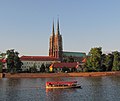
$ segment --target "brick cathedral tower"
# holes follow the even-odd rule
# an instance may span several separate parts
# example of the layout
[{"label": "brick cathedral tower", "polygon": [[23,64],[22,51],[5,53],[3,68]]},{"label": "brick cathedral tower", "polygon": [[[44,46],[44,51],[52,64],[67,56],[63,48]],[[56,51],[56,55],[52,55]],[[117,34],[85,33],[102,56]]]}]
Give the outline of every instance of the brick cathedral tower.
[{"label": "brick cathedral tower", "polygon": [[57,58],[61,61],[62,61],[62,55],[63,51],[62,44],[62,36],[60,35],[59,26],[59,20],[58,18],[57,25],[57,30],[55,35],[54,28],[54,21],[53,24],[52,35],[50,36],[49,49],[49,56]]}]

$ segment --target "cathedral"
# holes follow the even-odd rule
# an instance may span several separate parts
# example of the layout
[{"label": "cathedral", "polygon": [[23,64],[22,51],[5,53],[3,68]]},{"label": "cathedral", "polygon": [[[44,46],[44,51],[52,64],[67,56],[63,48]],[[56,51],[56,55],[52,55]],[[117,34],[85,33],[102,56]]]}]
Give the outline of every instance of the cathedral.
[{"label": "cathedral", "polygon": [[21,58],[20,58],[23,64],[22,66],[22,70],[24,71],[29,70],[29,68],[34,66],[35,65],[38,70],[39,70],[42,64],[44,64],[46,67],[48,64],[57,63],[65,63],[72,62],[68,60],[72,59],[70,60],[73,60],[71,61],[75,63],[80,62],[86,57],[86,53],[80,52],[73,52],[63,51],[62,35],[60,33],[59,24],[59,20],[58,18],[56,31],[55,33],[54,26],[54,20],[53,22],[52,31],[49,41],[49,56],[21,56]]},{"label": "cathedral", "polygon": [[55,34],[54,27],[54,22],[53,20],[52,33],[50,37],[49,48],[49,55],[50,57],[54,57],[58,59],[59,61],[64,62],[69,62],[70,57],[71,58],[75,61],[73,62],[81,62],[83,59],[84,58],[86,57],[86,53],[80,52],[73,52],[63,51],[63,50],[62,35],[60,33],[59,24],[59,20],[58,18],[57,25],[57,29]]},{"label": "cathedral", "polygon": [[52,57],[58,58],[61,62],[62,61],[63,53],[62,39],[62,35],[60,34],[59,25],[59,19],[57,22],[57,29],[55,34],[54,27],[54,21],[53,24],[52,33],[50,37],[49,48],[49,56]]}]

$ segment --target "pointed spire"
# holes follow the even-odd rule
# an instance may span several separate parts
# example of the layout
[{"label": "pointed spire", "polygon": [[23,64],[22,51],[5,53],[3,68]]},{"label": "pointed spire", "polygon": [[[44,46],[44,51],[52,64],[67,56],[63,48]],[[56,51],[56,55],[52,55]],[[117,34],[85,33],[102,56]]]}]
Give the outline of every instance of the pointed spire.
[{"label": "pointed spire", "polygon": [[57,26],[57,30],[56,34],[59,35],[60,34],[59,31],[59,19],[58,17]]},{"label": "pointed spire", "polygon": [[52,32],[52,36],[54,36],[54,19],[53,21],[53,27]]}]

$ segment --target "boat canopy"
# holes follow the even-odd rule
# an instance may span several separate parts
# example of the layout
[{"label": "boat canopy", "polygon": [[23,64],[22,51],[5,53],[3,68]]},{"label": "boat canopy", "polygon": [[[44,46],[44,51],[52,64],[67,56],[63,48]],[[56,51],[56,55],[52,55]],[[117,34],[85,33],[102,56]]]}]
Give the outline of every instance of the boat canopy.
[{"label": "boat canopy", "polygon": [[73,84],[78,82],[76,81],[53,81],[49,82],[46,82],[46,85],[49,85],[52,84],[50,85],[55,84],[55,85],[62,84]]}]

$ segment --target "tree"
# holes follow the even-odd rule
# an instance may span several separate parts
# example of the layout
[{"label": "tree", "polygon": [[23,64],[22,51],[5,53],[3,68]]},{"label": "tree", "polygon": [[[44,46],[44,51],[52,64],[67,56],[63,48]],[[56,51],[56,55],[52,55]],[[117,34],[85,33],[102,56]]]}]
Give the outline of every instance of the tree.
[{"label": "tree", "polygon": [[100,71],[101,69],[101,59],[102,53],[101,49],[103,48],[100,47],[98,48],[91,48],[90,53],[90,57],[88,57],[86,64],[86,68],[87,66],[89,72],[89,70],[92,71]]},{"label": "tree", "polygon": [[112,70],[116,71],[120,70],[120,53],[118,51],[114,51],[116,52],[113,52],[114,59],[113,62],[113,66]]},{"label": "tree", "polygon": [[2,71],[2,62],[0,62],[0,74]]},{"label": "tree", "polygon": [[107,54],[109,55],[106,55],[105,63],[106,69],[106,71],[111,71],[112,70],[113,62],[113,55],[111,54]]},{"label": "tree", "polygon": [[46,64],[46,68],[45,66],[46,70],[46,72],[49,72],[49,68],[51,64]]},{"label": "tree", "polygon": [[62,70],[62,72],[70,72],[70,69],[66,67],[63,67]]},{"label": "tree", "polygon": [[71,72],[76,72],[78,70],[74,67],[72,67],[71,70]]},{"label": "tree", "polygon": [[19,53],[18,52],[14,52],[14,49],[10,49],[12,50],[7,50],[6,55],[7,53],[7,59],[6,57],[7,64],[8,72],[19,72],[21,69],[22,63],[18,55]]},{"label": "tree", "polygon": [[70,63],[74,62],[74,59],[71,55],[68,59],[68,62],[72,62]]},{"label": "tree", "polygon": [[101,59],[101,71],[106,71],[106,54],[102,54]]},{"label": "tree", "polygon": [[7,64],[8,72],[13,72],[15,68],[14,65],[14,50],[13,49],[11,50],[7,50],[6,55],[7,53]]},{"label": "tree", "polygon": [[45,66],[46,65],[42,64],[40,70],[40,72],[43,72],[41,73],[45,72]]},{"label": "tree", "polygon": [[17,72],[20,72],[21,71],[21,67],[23,64],[20,59],[18,55],[19,53],[18,52],[14,52],[14,65],[16,69]]},{"label": "tree", "polygon": [[37,71],[36,65],[35,62],[31,68],[30,66],[29,72],[32,73],[36,73]]},{"label": "tree", "polygon": [[85,64],[85,72],[92,71],[94,71],[94,68],[92,67],[91,58],[89,57],[87,57],[87,60]]}]

